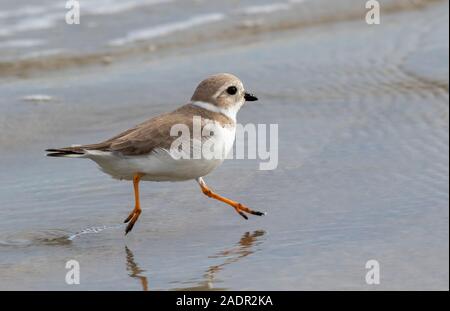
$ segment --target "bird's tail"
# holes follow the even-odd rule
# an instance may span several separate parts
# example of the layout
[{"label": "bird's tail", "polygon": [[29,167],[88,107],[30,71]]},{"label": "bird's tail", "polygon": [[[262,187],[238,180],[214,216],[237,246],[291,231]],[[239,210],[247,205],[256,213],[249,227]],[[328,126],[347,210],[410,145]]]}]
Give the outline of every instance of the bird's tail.
[{"label": "bird's tail", "polygon": [[50,149],[44,150],[47,152],[47,156],[52,157],[66,157],[77,158],[84,157],[86,154],[85,150],[79,147],[67,147],[63,148]]}]

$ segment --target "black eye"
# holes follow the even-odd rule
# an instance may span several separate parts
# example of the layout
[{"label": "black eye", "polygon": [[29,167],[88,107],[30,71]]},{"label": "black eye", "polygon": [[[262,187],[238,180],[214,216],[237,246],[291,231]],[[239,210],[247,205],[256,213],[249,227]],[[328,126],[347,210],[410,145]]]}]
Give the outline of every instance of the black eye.
[{"label": "black eye", "polygon": [[232,86],[228,87],[226,91],[227,91],[227,93],[231,95],[235,95],[237,92],[237,88],[235,86]]}]

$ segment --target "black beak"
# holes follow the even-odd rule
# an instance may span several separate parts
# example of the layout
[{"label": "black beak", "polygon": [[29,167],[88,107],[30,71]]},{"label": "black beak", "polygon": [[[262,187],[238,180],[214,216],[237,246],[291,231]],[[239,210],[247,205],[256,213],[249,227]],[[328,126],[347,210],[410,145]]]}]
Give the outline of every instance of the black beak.
[{"label": "black beak", "polygon": [[245,101],[257,101],[258,99],[257,97],[251,94],[247,93],[245,93],[244,97]]}]

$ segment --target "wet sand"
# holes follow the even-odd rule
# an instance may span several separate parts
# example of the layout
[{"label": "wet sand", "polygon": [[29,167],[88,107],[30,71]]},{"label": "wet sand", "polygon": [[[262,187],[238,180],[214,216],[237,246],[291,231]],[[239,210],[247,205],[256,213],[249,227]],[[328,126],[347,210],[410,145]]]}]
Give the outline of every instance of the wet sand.
[{"label": "wet sand", "polygon": [[[0,164],[0,289],[119,290],[149,290],[212,289],[242,290],[449,289],[448,156],[449,152],[448,57],[448,2],[431,1],[426,6],[386,13],[380,26],[367,26],[361,19],[347,20],[261,32],[253,40],[217,41],[198,49],[194,46],[155,57],[130,57],[108,66],[96,65],[41,72],[22,79],[7,75],[0,82]],[[189,98],[197,82],[209,74],[223,71],[236,73],[261,100],[243,108],[239,116],[239,123],[279,123],[279,165],[275,171],[260,171],[256,160],[229,160],[205,179],[213,189],[259,210],[267,210],[268,216],[244,221],[229,208],[204,197],[194,182],[172,183],[143,183],[141,192],[144,212],[131,235],[124,237],[121,222],[129,213],[132,203],[132,188],[129,183],[116,181],[98,171],[92,161],[45,158],[43,150],[48,147],[98,141],[161,112],[175,108]],[[365,282],[365,263],[371,259],[379,260],[381,267],[381,285],[369,287]],[[81,267],[81,285],[71,286],[65,284],[65,262],[71,259],[79,260]],[[22,98],[35,94],[51,95],[51,101],[29,101]],[[93,227],[103,229],[96,233],[81,234],[68,241],[73,234]]]}]

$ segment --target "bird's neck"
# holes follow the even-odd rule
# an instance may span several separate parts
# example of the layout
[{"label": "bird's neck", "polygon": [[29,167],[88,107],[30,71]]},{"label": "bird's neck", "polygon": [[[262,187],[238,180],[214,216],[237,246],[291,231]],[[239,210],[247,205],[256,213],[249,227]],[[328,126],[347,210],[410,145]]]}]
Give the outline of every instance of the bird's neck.
[{"label": "bird's neck", "polygon": [[201,101],[192,101],[191,104],[195,106],[206,110],[211,112],[220,113],[224,115],[232,120],[236,123],[237,114],[240,109],[241,105],[236,104],[236,105],[231,106],[227,107],[220,107],[210,103]]}]

